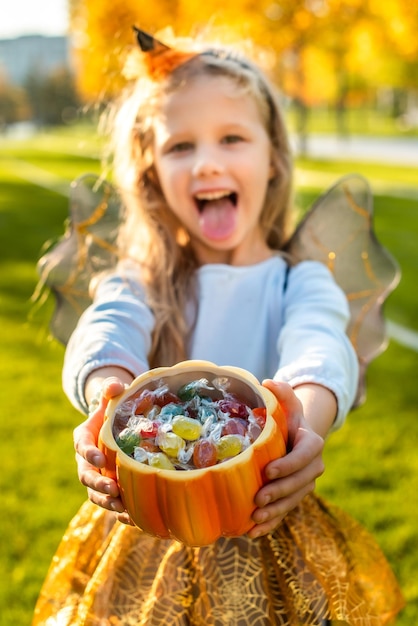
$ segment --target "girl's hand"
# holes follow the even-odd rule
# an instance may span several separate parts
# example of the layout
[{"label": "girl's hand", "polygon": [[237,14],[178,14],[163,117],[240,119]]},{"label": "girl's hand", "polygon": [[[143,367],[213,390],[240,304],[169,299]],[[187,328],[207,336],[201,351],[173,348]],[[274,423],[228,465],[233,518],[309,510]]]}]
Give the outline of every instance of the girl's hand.
[{"label": "girl's hand", "polygon": [[252,516],[256,525],[248,534],[252,539],[272,532],[289,512],[296,507],[305,496],[314,490],[316,480],[324,471],[322,456],[324,441],[322,437],[315,432],[304,418],[302,405],[290,385],[269,380],[262,383],[273,392],[279,401],[287,418],[289,431],[289,444],[290,452],[285,456],[269,463],[266,468],[266,474],[270,482],[261,488],[256,495],[255,502],[258,507]]},{"label": "girl's hand", "polygon": [[117,377],[105,378],[102,387],[101,399],[99,405],[89,417],[74,430],[74,442],[79,480],[87,489],[89,499],[97,505],[116,513],[119,520],[124,523],[131,524],[130,518],[125,509],[120,498],[117,483],[113,480],[102,475],[100,471],[105,465],[105,456],[97,446],[100,430],[103,423],[106,406],[111,398],[120,394],[125,388],[124,383]]}]

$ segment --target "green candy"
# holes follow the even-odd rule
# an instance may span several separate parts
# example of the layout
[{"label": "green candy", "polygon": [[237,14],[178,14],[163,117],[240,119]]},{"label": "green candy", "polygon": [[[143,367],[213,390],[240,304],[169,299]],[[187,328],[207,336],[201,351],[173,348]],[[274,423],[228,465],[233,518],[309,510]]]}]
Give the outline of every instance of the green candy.
[{"label": "green candy", "polygon": [[133,454],[135,447],[139,445],[141,438],[135,431],[126,428],[122,430],[116,440],[117,445],[121,448],[122,451],[129,455]]},{"label": "green candy", "polygon": [[201,379],[197,380],[187,383],[180,388],[177,393],[178,397],[183,401],[187,401],[197,396],[202,396],[205,391],[210,391],[214,388],[210,386],[208,380],[204,378]]}]

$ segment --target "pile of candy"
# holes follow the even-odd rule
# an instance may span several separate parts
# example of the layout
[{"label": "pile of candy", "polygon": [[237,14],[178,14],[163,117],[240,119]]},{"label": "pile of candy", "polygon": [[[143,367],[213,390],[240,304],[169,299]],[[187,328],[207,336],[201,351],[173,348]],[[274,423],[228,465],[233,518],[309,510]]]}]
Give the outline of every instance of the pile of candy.
[{"label": "pile of candy", "polygon": [[208,380],[204,378],[187,383],[174,393],[170,391],[168,385],[162,383],[154,390],[145,389],[121,404],[116,413],[113,428],[113,434],[118,445],[124,452],[138,461],[157,468],[186,470],[208,467],[236,456],[254,442],[263,429],[266,419],[266,409],[261,407],[251,408],[228,391],[228,379],[219,377],[214,379],[211,386]]}]

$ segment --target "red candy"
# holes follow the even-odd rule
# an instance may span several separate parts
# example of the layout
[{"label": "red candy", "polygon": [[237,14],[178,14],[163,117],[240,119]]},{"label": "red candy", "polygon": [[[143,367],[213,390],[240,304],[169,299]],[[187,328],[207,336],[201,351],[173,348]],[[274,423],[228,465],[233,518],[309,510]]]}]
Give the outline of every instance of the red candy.
[{"label": "red candy", "polygon": [[232,398],[227,399],[221,400],[218,402],[218,406],[221,411],[227,414],[231,417],[248,418],[248,407],[241,402],[237,400]]},{"label": "red candy", "polygon": [[155,453],[160,451],[160,448],[154,443],[148,440],[144,440],[140,442],[140,447],[144,450],[148,452]]},{"label": "red candy", "polygon": [[140,395],[136,403],[135,415],[143,415],[147,413],[152,407],[154,403],[154,395],[152,391],[145,389]]},{"label": "red candy", "polygon": [[244,437],[250,424],[247,421],[239,418],[232,417],[226,421],[222,429],[222,436],[229,434],[236,434],[240,435]]},{"label": "red candy", "polygon": [[141,438],[151,439],[157,436],[160,423],[156,421],[152,421],[145,418],[141,419],[137,423],[135,430],[139,434]]},{"label": "red candy", "polygon": [[181,402],[177,395],[169,391],[167,391],[162,394],[160,394],[156,393],[154,399],[154,405],[161,407],[161,408],[171,403],[176,403],[176,404]]},{"label": "red candy", "polygon": [[202,468],[209,467],[217,463],[217,448],[211,440],[207,439],[201,439],[195,444],[193,454],[193,462],[196,468]]}]

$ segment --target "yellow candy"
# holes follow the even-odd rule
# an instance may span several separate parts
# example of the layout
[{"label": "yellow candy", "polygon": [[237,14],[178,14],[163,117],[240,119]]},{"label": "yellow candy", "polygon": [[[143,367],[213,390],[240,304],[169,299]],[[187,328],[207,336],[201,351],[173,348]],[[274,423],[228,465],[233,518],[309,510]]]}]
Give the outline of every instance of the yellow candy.
[{"label": "yellow candy", "polygon": [[242,438],[236,435],[230,434],[232,435],[226,435],[220,438],[218,442],[216,442],[217,454],[217,458],[221,461],[231,457],[235,456],[241,452],[243,447],[243,443]]},{"label": "yellow candy", "polygon": [[189,441],[193,441],[198,440],[201,434],[202,428],[201,424],[198,420],[185,416],[181,415],[175,417],[172,422],[172,429],[174,433],[183,439]]},{"label": "yellow candy", "polygon": [[164,432],[158,435],[156,442],[160,449],[164,452],[169,456],[177,458],[178,454],[180,450],[184,449],[185,443],[183,439],[173,432]]},{"label": "yellow candy", "polygon": [[155,468],[173,470],[175,470],[175,468],[166,454],[161,452],[157,453],[153,453],[149,455],[148,462],[149,465]]}]

